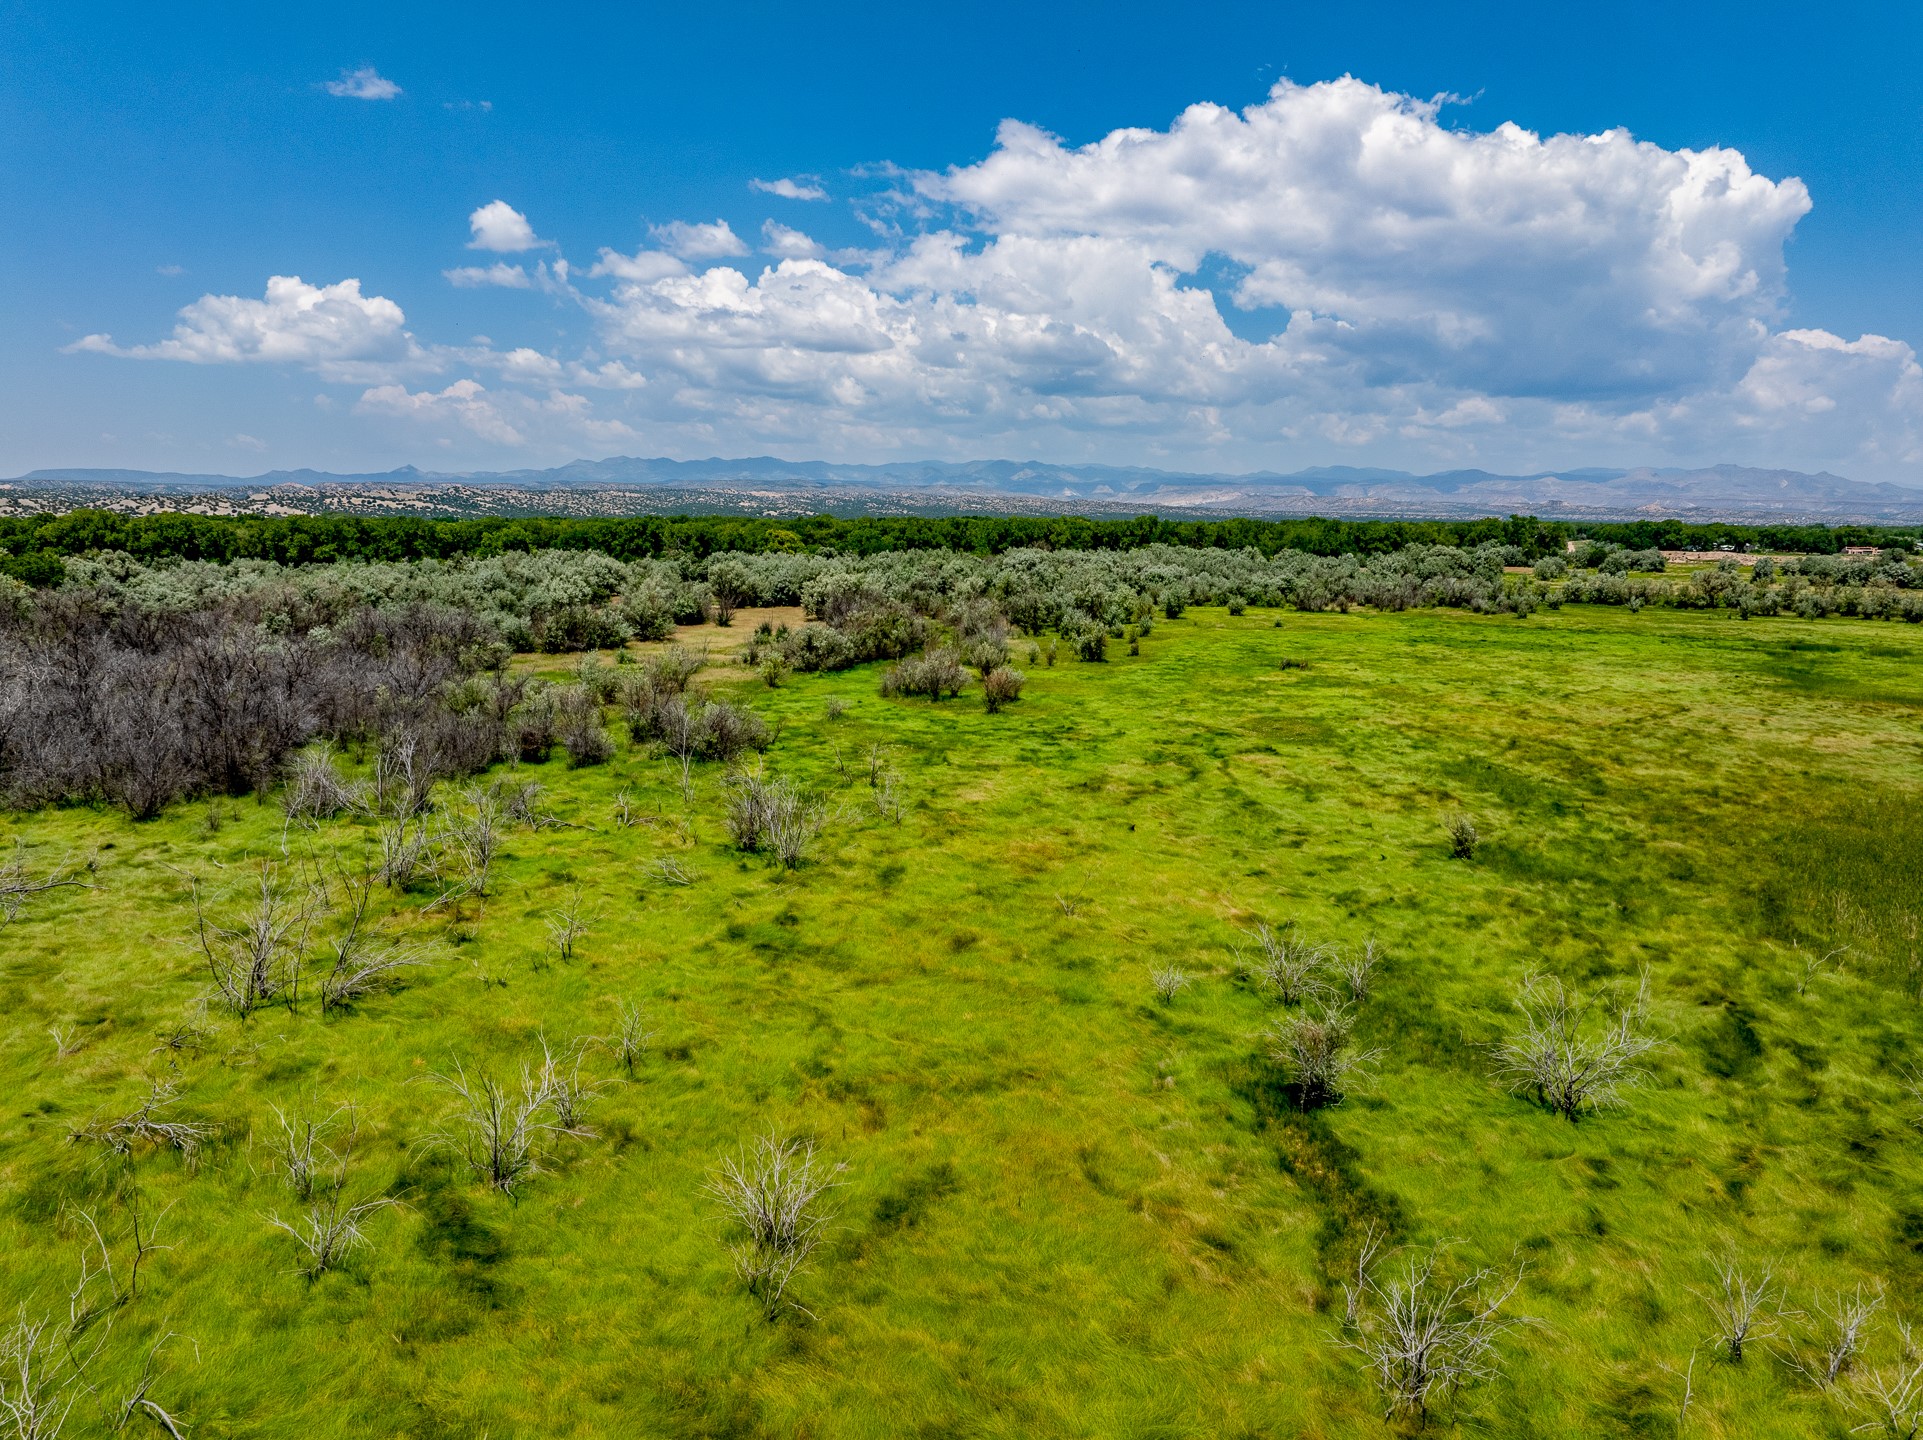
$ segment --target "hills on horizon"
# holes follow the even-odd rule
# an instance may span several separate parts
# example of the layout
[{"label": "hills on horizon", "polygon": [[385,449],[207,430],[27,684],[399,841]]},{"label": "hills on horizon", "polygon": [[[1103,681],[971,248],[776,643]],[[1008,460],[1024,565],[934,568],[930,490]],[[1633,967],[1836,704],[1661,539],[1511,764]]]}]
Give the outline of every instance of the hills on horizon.
[{"label": "hills on horizon", "polygon": [[539,469],[478,472],[424,471],[410,465],[379,473],[341,474],[299,468],[247,476],[88,468],[40,469],[0,484],[0,513],[47,509],[56,504],[110,503],[116,509],[211,509],[219,513],[538,513],[545,495],[568,513],[658,513],[665,505],[753,512],[762,500],[782,514],[812,507],[847,513],[993,509],[999,497],[1025,513],[1048,508],[1104,513],[1152,510],[1204,515],[1321,513],[1380,516],[1463,516],[1525,512],[1551,517],[1896,522],[1923,520],[1923,488],[1853,481],[1834,474],[1725,465],[1697,468],[1580,468],[1509,476],[1471,468],[1423,474],[1374,467],[1318,466],[1292,472],[1206,473],[1139,467],[1004,460],[851,464],[758,457],[696,460],[614,457]]}]

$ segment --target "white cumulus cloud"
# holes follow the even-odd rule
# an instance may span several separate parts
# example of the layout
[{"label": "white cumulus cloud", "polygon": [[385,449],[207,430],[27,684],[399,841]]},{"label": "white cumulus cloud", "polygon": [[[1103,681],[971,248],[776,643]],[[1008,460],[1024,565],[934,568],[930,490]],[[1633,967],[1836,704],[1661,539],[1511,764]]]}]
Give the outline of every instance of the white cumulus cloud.
[{"label": "white cumulus cloud", "polygon": [[718,219],[711,223],[692,223],[677,221],[651,227],[651,232],[667,251],[685,260],[715,259],[746,255],[749,249],[732,230],[726,221]]},{"label": "white cumulus cloud", "polygon": [[782,258],[821,258],[825,253],[822,247],[805,233],[774,221],[764,221],[762,232],[764,252]]},{"label": "white cumulus cloud", "polygon": [[428,423],[450,421],[497,445],[520,446],[524,437],[502,414],[483,386],[471,379],[462,379],[437,392],[410,392],[401,384],[389,384],[367,389],[355,405],[360,412]]},{"label": "white cumulus cloud", "polygon": [[343,376],[366,372],[367,367],[418,362],[425,356],[406,329],[402,307],[386,297],[362,295],[359,279],[349,278],[327,286],[312,286],[296,276],[271,276],[262,299],[207,294],[182,309],[171,337],[150,344],[121,347],[107,334],[92,334],[66,348],[131,358],[175,360],[201,364],[272,363],[297,365]]},{"label": "white cumulus cloud", "polygon": [[497,199],[479,207],[470,214],[469,220],[472,236],[467,248],[504,253],[517,253],[541,247],[547,243],[536,236],[526,216],[503,200]]},{"label": "white cumulus cloud", "polygon": [[771,181],[756,178],[750,181],[750,187],[754,190],[787,199],[805,201],[826,201],[829,197],[827,192],[813,176],[796,178],[782,177]]},{"label": "white cumulus cloud", "polygon": [[395,99],[404,93],[398,84],[380,75],[373,66],[365,66],[349,71],[344,68],[338,79],[322,83],[327,93],[336,97],[375,101]]}]

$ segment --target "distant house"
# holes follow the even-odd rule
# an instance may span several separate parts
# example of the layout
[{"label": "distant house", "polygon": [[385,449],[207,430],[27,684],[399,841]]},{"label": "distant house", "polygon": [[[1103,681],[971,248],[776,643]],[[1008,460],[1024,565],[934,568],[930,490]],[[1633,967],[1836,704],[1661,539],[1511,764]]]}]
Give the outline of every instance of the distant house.
[{"label": "distant house", "polygon": [[1875,546],[1846,546],[1842,552],[1847,555],[1875,556],[1881,552],[1881,547]]}]

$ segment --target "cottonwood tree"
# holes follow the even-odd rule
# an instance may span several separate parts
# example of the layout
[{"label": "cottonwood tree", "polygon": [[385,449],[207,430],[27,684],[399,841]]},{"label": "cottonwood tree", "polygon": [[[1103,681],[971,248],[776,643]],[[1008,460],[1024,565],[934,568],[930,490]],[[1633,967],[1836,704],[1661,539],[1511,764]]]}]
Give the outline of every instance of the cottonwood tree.
[{"label": "cottonwood tree", "polygon": [[1643,1079],[1645,1058],[1663,1044],[1648,1031],[1648,971],[1644,971],[1633,997],[1599,1024],[1589,1023],[1595,1005],[1553,977],[1531,976],[1518,991],[1514,1002],[1523,1017],[1523,1026],[1494,1047],[1498,1074],[1512,1092],[1533,1094],[1542,1104],[1574,1121],[1582,1112],[1623,1104],[1623,1093]]}]

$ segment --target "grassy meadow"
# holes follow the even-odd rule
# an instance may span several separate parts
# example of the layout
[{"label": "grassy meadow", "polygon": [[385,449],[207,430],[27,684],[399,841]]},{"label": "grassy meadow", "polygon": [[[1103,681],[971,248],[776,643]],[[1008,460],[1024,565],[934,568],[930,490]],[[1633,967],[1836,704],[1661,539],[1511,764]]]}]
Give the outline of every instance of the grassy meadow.
[{"label": "grassy meadow", "polygon": [[[1923,1316],[1923,1137],[1905,1075],[1920,1033],[1914,912],[1923,909],[1923,630],[1905,626],[1573,607],[1532,617],[1192,610],[1102,663],[1033,663],[1017,704],[882,698],[875,666],[763,685],[740,665],[702,672],[781,727],[762,764],[823,794],[833,818],[799,870],[729,846],[717,766],[698,766],[686,806],[677,762],[622,743],[605,766],[526,765],[559,825],[510,832],[488,896],[430,909],[435,890],[377,896],[383,930],[429,947],[403,987],[342,1012],[206,1009],[189,876],[214,914],[237,914],[264,860],[291,876],[361,863],[377,832],[366,819],[289,826],[273,797],[176,806],[147,824],[95,807],[0,816],[37,865],[97,852],[93,885],[35,895],[0,932],[0,1302],[66,1324],[91,1212],[124,1278],[132,1200],[159,1232],[133,1295],[78,1340],[98,1352],[66,1433],[95,1435],[149,1362],[153,1396],[203,1440],[225,1437],[1342,1437],[1390,1434],[1380,1396],[1342,1340],[1342,1284],[1371,1225],[1399,1246],[1451,1241],[1449,1266],[1524,1268],[1499,1372],[1430,1417],[1433,1435],[1841,1436],[1858,1420],[1784,1361],[1796,1324],[1734,1366],[1711,1354],[1705,1293],[1721,1256],[1771,1268],[1789,1309],[1862,1283],[1889,1295],[1866,1364],[1895,1356],[1894,1316]],[[1646,970],[1659,1052],[1626,1106],[1569,1123],[1493,1079],[1490,1048],[1513,1025],[1515,986],[1538,971],[1601,994]],[[431,1139],[455,1105],[433,1076],[457,1065],[509,1081],[549,1043],[613,1034],[622,1001],[642,1007],[655,1039],[631,1078],[605,1048],[586,1051],[593,1139],[556,1139],[512,1198],[484,1187]],[[1374,937],[1386,958],[1358,1032],[1379,1058],[1339,1105],[1297,1110],[1262,1040],[1280,1010],[1236,965],[1249,926],[1293,920],[1306,937],[1350,952]],[[831,1234],[772,1323],[732,1274],[725,1221],[703,1184],[720,1157],[767,1130],[813,1138],[840,1172]],[[401,1201],[366,1217],[367,1246],[313,1282],[267,1216],[298,1211],[269,1155],[276,1111],[353,1115],[347,1194]],[[216,1128],[195,1163],[150,1146],[123,1160],[69,1132],[128,1110],[171,1075],[179,1113]],[[545,921],[578,892],[590,924],[570,959],[553,953]],[[1452,859],[1443,821],[1464,812],[1484,837],[1472,859]],[[877,810],[870,765],[898,776],[899,818]],[[1194,983],[1160,1004],[1149,972],[1173,963]]]}]

